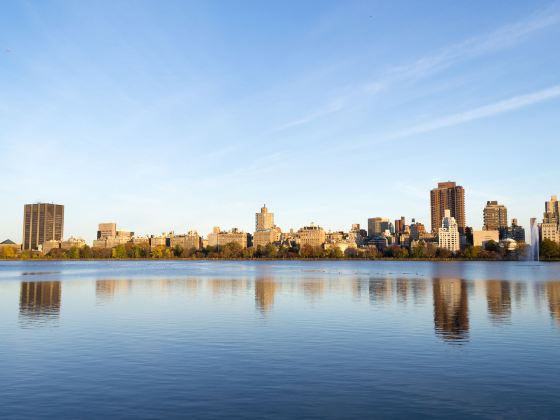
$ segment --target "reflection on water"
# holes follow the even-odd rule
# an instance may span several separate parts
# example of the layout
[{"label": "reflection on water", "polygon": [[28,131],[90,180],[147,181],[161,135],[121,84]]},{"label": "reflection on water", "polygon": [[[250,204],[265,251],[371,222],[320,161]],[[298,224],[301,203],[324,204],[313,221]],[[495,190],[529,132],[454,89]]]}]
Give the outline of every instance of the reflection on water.
[{"label": "reflection on water", "polygon": [[264,315],[271,310],[274,303],[274,296],[276,291],[277,285],[273,280],[268,278],[264,279],[260,278],[255,281],[255,301],[257,309],[261,311]]},{"label": "reflection on water", "polygon": [[546,292],[548,299],[548,303],[551,316],[560,324],[560,282],[548,282],[546,285]]},{"label": "reflection on water", "polygon": [[509,321],[511,317],[511,289],[510,282],[494,280],[490,280],[486,282],[486,288],[488,308],[488,312],[490,317],[495,324],[501,324]]},{"label": "reflection on water", "polygon": [[433,283],[434,321],[436,334],[447,340],[460,342],[468,339],[469,327],[469,312],[467,282],[463,280],[455,279],[434,279]]},{"label": "reflection on water", "polygon": [[60,313],[61,301],[61,281],[52,281],[50,282],[21,282],[20,291],[19,313],[22,326],[29,326],[36,323],[39,325],[42,323],[58,319]]},{"label": "reflection on water", "polygon": [[[373,305],[409,305],[421,306],[426,305],[431,283],[433,307],[433,324],[436,336],[450,343],[469,342],[469,289],[474,299],[475,283],[457,278],[435,278],[430,281],[426,279],[398,277],[394,278],[355,278],[322,279],[314,274],[311,278],[287,282],[271,277],[258,277],[254,280],[234,278],[214,278],[156,279],[152,280],[138,279],[104,279],[95,281],[95,295],[98,303],[111,303],[116,296],[127,297],[136,289],[145,293],[181,293],[194,297],[208,293],[215,298],[238,297],[250,293],[254,296],[255,309],[264,315],[274,310],[275,296],[280,293],[293,296],[301,294],[307,302],[318,302],[327,294],[345,294],[349,287],[353,301],[359,301],[364,297]],[[45,324],[60,317],[62,283],[58,281],[20,282],[19,314],[23,326]],[[511,324],[513,301],[520,310],[529,297],[528,287],[532,285],[525,282],[498,280],[487,280],[480,283],[485,293],[488,319],[495,325]],[[547,304],[551,317],[560,325],[560,282],[533,283],[534,305]]]},{"label": "reflection on water", "polygon": [[144,418],[180,417],[187,413],[193,418],[370,418],[374,412],[378,417],[415,418],[440,413],[442,417],[526,418],[555,418],[560,408],[556,392],[560,387],[560,265],[384,263],[288,262],[195,262],[30,263],[0,264],[0,417],[90,418],[119,417]]}]

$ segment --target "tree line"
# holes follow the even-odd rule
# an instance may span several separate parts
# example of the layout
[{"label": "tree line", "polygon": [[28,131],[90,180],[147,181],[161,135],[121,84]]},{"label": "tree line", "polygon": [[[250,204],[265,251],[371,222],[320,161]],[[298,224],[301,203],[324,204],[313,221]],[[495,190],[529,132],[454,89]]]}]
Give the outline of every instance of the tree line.
[{"label": "tree line", "polygon": [[[24,251],[17,254],[14,248],[6,247],[0,250],[0,258],[7,259],[43,259],[66,260],[89,259],[384,259],[456,259],[479,260],[519,260],[528,259],[530,253],[528,245],[520,244],[516,252],[509,252],[501,247],[495,241],[490,241],[483,247],[467,246],[464,250],[454,253],[433,243],[420,243],[410,249],[394,245],[381,250],[374,246],[362,248],[349,248],[344,251],[337,247],[328,249],[306,245],[300,246],[294,243],[290,246],[270,244],[251,248],[242,248],[240,244],[233,242],[218,247],[214,246],[198,249],[194,248],[186,249],[179,245],[173,248],[161,247],[151,248],[147,245],[129,244],[119,245],[111,249],[89,247],[87,245],[81,248],[73,247],[69,249],[53,249],[46,255],[37,251]],[[541,259],[547,259],[560,258],[560,247],[554,242],[546,240],[541,244]]]}]

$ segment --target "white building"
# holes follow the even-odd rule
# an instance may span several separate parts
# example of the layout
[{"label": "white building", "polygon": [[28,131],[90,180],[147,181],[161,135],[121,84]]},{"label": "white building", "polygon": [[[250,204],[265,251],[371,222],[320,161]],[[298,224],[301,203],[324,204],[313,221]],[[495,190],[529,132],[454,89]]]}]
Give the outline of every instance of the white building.
[{"label": "white building", "polygon": [[442,248],[447,249],[453,252],[456,252],[460,250],[460,237],[457,223],[454,217],[451,217],[451,213],[450,210],[446,209],[442,221],[441,228],[439,228],[438,235],[439,247]]}]

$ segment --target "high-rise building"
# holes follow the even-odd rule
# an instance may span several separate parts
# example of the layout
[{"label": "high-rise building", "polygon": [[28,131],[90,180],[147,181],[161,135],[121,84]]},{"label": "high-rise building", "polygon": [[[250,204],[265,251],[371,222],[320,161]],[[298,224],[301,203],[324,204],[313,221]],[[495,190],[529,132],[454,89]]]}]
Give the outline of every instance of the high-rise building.
[{"label": "high-rise building", "polygon": [[267,205],[263,205],[260,212],[255,214],[256,224],[255,230],[260,231],[270,229],[274,227],[274,214],[269,212],[266,206]]},{"label": "high-rise building", "polygon": [[552,195],[550,201],[545,201],[545,211],[543,219],[543,223],[556,223],[556,224],[560,223],[560,205],[556,195]]},{"label": "high-rise building", "polygon": [[526,240],[525,233],[525,229],[521,226],[518,224],[518,220],[514,218],[510,227],[508,228],[507,233],[507,238],[515,240],[516,242],[520,242],[524,243]]},{"label": "high-rise building", "polygon": [[449,209],[446,209],[441,224],[441,226],[438,231],[438,239],[440,248],[448,249],[450,251],[455,252],[460,250],[460,237],[457,223],[454,217],[452,217]]},{"label": "high-rise building", "polygon": [[547,239],[555,242],[560,243],[560,206],[556,195],[553,195],[550,201],[545,201],[545,211],[543,217],[543,222],[540,226],[540,231],[541,235],[540,240],[544,241]]},{"label": "high-rise building", "polygon": [[368,237],[373,238],[374,236],[378,236],[382,234],[386,231],[390,229],[390,223],[388,218],[376,217],[368,219]]},{"label": "high-rise building", "polygon": [[395,233],[403,233],[405,230],[406,223],[404,215],[403,217],[402,215],[400,219],[396,219],[394,223],[394,227]]},{"label": "high-rise building", "polygon": [[503,204],[500,204],[496,201],[488,201],[483,211],[483,230],[494,231],[500,231],[500,237],[502,238],[507,230],[508,226],[507,209]]},{"label": "high-rise building", "polygon": [[431,211],[431,228],[433,233],[436,233],[444,216],[446,210],[450,210],[451,217],[455,218],[460,232],[464,233],[466,225],[465,212],[465,192],[463,186],[457,186],[455,182],[439,182],[437,188],[432,189],[430,193]]},{"label": "high-rise building", "polygon": [[23,234],[23,250],[38,250],[47,241],[52,240],[61,241],[63,237],[64,219],[64,206],[62,205],[43,203],[38,203],[34,204],[25,204],[24,209]]}]

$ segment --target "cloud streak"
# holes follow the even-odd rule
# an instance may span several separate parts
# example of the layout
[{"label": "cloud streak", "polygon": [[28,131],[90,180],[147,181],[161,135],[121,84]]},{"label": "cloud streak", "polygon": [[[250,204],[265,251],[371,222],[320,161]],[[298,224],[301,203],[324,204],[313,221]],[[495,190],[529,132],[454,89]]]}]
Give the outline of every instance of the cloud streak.
[{"label": "cloud streak", "polygon": [[418,79],[438,73],[456,64],[493,52],[510,47],[539,31],[560,24],[560,12],[556,5],[537,12],[527,19],[503,26],[490,33],[473,37],[446,47],[437,52],[422,57],[410,63],[390,68],[385,72],[385,76],[380,80],[364,84],[365,93],[378,93],[377,86],[387,86],[397,81]]},{"label": "cloud streak", "polygon": [[497,115],[512,111],[555,98],[560,97],[560,84],[552,87],[528,94],[516,96],[508,99],[451,115],[439,118],[396,132],[388,137],[391,139],[407,137],[448,127],[464,124],[472,121]]},{"label": "cloud streak", "polygon": [[281,131],[286,130],[302,125],[306,124],[318,119],[337,112],[344,108],[344,101],[340,99],[333,102],[326,107],[320,110],[281,125],[281,126],[275,128],[273,131]]}]

